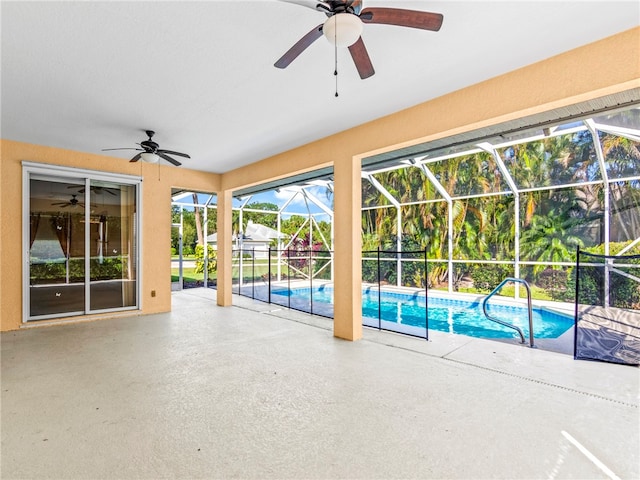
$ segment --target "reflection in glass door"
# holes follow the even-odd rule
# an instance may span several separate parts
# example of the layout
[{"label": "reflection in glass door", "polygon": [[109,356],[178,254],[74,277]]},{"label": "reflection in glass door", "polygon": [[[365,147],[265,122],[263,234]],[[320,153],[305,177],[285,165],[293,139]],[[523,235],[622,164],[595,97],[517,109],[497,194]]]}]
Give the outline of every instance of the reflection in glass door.
[{"label": "reflection in glass door", "polygon": [[90,186],[91,196],[90,203],[91,207],[89,237],[90,259],[89,263],[90,279],[90,311],[136,306],[136,274],[134,250],[132,247],[135,221],[135,187],[131,185],[119,185],[91,180]]},{"label": "reflection in glass door", "polygon": [[49,181],[33,179],[30,182],[30,215],[29,262],[30,268],[29,281],[30,317],[85,313],[85,258],[85,227],[84,223],[85,209],[84,196],[77,191],[85,185],[76,181]]},{"label": "reflection in glass door", "polygon": [[137,184],[81,178],[66,178],[49,175],[31,174],[28,178],[29,195],[28,200],[28,233],[25,226],[24,236],[28,239],[28,282],[26,294],[26,319],[31,320],[84,314],[93,312],[136,308],[138,304],[137,264],[138,252]]},{"label": "reflection in glass door", "polygon": [[177,214],[177,218],[179,223],[175,223],[176,219],[176,214],[174,211],[173,216],[173,221],[171,229],[171,237],[172,245],[177,245],[177,248],[172,246],[171,263],[171,287],[172,291],[179,291],[183,289],[183,231],[181,213]]}]

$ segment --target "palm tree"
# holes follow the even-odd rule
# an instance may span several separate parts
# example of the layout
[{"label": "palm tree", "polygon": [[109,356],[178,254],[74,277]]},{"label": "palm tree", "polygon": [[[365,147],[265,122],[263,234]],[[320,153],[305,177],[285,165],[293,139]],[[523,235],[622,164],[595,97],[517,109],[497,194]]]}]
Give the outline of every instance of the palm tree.
[{"label": "palm tree", "polygon": [[[559,212],[552,209],[547,215],[535,215],[532,219],[530,226],[521,236],[521,255],[531,261],[551,263],[556,262],[574,261],[576,246],[584,247],[584,240],[573,232],[574,227],[582,223],[582,219],[573,218],[565,212]],[[545,269],[548,265],[535,265],[532,273],[537,274]]]}]

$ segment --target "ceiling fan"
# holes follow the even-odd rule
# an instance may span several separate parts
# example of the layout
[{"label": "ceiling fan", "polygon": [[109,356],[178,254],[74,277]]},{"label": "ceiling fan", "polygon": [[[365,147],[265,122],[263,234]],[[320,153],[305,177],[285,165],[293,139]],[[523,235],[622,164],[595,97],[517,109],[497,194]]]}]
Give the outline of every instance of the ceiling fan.
[{"label": "ceiling fan", "polygon": [[[120,190],[112,188],[95,185],[91,185],[90,190],[91,192],[97,195],[105,194],[109,194],[115,196],[116,196],[118,191]],[[78,186],[72,185],[66,188],[72,189],[76,189],[79,194],[85,194],[85,188],[78,188]]]},{"label": "ceiling fan", "polygon": [[76,207],[80,206],[80,207],[84,208],[84,203],[80,202],[76,197],[78,196],[76,194],[72,194],[72,198],[69,201],[51,203],[52,206],[58,206],[62,208],[72,207]]},{"label": "ceiling fan", "polygon": [[284,69],[314,42],[324,34],[328,41],[337,47],[347,46],[361,78],[366,79],[375,73],[373,66],[361,36],[363,23],[372,24],[383,24],[401,26],[434,31],[439,31],[443,21],[443,14],[394,8],[362,8],[363,0],[280,0],[304,6],[324,13],[328,18],[325,22],[315,27],[290,48],[273,66]]},{"label": "ceiling fan", "polygon": [[136,144],[143,148],[120,148],[104,149],[101,151],[126,150],[135,150],[141,152],[136,154],[129,162],[136,162],[141,159],[146,162],[151,163],[156,163],[161,158],[176,166],[181,166],[180,162],[170,157],[169,155],[174,155],[187,158],[191,158],[188,154],[164,149],[160,149],[158,144],[152,140],[152,138],[156,132],[149,130],[144,131],[149,138],[138,144]]}]

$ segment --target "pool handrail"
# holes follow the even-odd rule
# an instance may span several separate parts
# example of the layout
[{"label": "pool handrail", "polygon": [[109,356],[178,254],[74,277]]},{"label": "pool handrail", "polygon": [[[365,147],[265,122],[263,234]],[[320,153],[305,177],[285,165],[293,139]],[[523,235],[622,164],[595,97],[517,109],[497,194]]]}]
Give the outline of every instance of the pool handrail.
[{"label": "pool handrail", "polygon": [[525,343],[524,333],[522,331],[518,326],[510,324],[509,323],[492,316],[488,313],[486,307],[488,300],[500,290],[507,283],[511,282],[523,284],[526,288],[527,292],[528,312],[530,348],[534,348],[533,320],[532,309],[532,300],[530,287],[527,281],[523,279],[511,277],[507,277],[488,295],[484,299],[482,303],[483,312],[486,318],[490,320],[517,331],[521,339],[521,343]]}]

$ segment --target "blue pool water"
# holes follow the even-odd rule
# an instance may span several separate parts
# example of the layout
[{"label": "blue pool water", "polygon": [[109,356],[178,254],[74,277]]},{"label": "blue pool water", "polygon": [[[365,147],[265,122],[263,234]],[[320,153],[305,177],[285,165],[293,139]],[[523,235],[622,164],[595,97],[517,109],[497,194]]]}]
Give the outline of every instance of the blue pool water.
[{"label": "blue pool water", "polygon": [[[487,319],[483,313],[481,303],[454,299],[428,296],[428,329],[483,338],[519,338],[515,331]],[[414,294],[384,292],[380,293],[380,311],[378,305],[379,297],[377,289],[366,289],[363,293],[363,324],[377,327],[379,323],[378,317],[380,312],[383,328],[419,335],[424,335],[427,318],[424,293]],[[533,315],[534,338],[557,338],[567,331],[573,324],[574,318],[550,311],[534,308]],[[323,306],[333,306],[333,288],[310,288],[272,290],[273,303],[283,303],[276,300],[276,296],[290,297],[287,301],[300,305],[306,302],[313,305],[314,312],[322,311]],[[519,306],[497,305],[493,299],[488,305],[488,312],[497,318],[520,327],[527,338],[529,329],[527,309]]]}]

